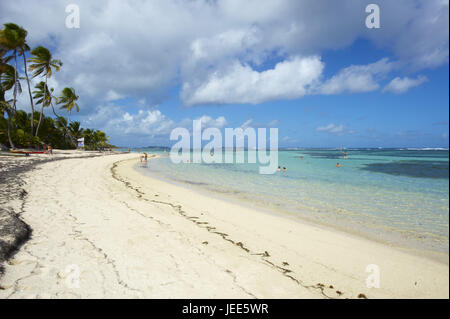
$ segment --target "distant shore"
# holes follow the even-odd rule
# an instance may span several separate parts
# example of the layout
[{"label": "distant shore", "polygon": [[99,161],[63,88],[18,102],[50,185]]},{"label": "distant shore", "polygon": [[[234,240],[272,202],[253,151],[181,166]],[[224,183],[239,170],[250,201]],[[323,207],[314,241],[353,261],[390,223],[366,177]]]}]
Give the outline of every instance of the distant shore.
[{"label": "distant shore", "polygon": [[[40,163],[37,169],[22,172],[24,199],[20,204],[20,219],[32,229],[32,236],[8,262],[4,263],[5,273],[0,279],[0,298],[449,298],[449,266],[443,263],[404,253],[391,247],[345,234],[297,222],[231,203],[140,174],[132,168],[139,160],[136,153],[90,158],[78,158]],[[378,267],[380,277],[379,288],[368,288],[366,282],[374,266]]]}]

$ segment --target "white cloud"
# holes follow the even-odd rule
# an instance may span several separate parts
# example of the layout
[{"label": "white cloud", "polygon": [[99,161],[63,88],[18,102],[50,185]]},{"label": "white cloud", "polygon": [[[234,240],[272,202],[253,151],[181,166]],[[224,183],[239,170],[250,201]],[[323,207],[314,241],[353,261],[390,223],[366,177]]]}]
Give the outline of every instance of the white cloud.
[{"label": "white cloud", "polygon": [[198,104],[221,103],[250,103],[254,104],[276,99],[290,99],[304,96],[307,92],[310,86],[314,85],[318,80],[322,72],[324,66],[319,57],[315,56],[309,57],[296,57],[279,63],[272,69],[260,72],[254,70],[248,65],[243,65],[236,61],[233,65],[222,72],[215,72],[210,75],[206,82],[197,87],[193,87],[190,83],[185,83],[183,88],[182,97],[188,105]]},{"label": "white cloud", "polygon": [[[81,106],[100,104],[111,90],[120,97],[146,98],[153,103],[164,97],[163,91],[178,85],[186,87],[183,92],[188,103],[221,101],[225,102],[254,103],[274,99],[287,99],[304,96],[309,80],[291,70],[299,57],[319,56],[324,50],[345,48],[359,38],[367,39],[391,54],[400,66],[417,70],[439,66],[448,62],[448,1],[436,0],[378,0],[382,13],[382,28],[374,31],[366,28],[364,22],[366,1],[243,1],[232,0],[222,1],[181,1],[175,0],[153,1],[98,1],[78,0],[81,17],[80,29],[67,29],[64,24],[66,1],[46,0],[35,2],[17,0],[0,2],[0,23],[14,21],[29,30],[29,43],[33,47],[39,44],[50,47],[55,58],[61,58],[64,63],[62,71],[54,75],[63,86],[74,86],[81,98]],[[339,85],[339,75],[326,84],[323,92],[367,92],[378,87],[376,75],[349,69],[343,85]],[[254,67],[263,65],[269,59],[283,60],[276,70],[256,71]],[[214,86],[225,83],[225,89],[232,94],[229,98]],[[230,81],[234,79],[243,80],[241,89]],[[280,85],[288,76],[293,76],[293,80]],[[96,112],[95,107],[81,112]],[[249,96],[243,94],[244,89],[249,89]]]},{"label": "white cloud", "polygon": [[117,93],[113,90],[109,90],[106,95],[105,98],[106,101],[111,101],[118,100],[124,97],[124,96]]},{"label": "white cloud", "polygon": [[337,135],[342,134],[345,132],[345,126],[341,124],[342,125],[335,125],[334,123],[330,123],[329,125],[324,126],[320,126],[316,128],[316,131],[321,132],[326,132]]},{"label": "white cloud", "polygon": [[[163,145],[167,144],[169,134],[175,127],[185,127],[191,130],[193,122],[188,118],[178,122],[166,117],[160,110],[153,108],[146,110],[139,110],[135,115],[123,110],[129,107],[126,105],[119,105],[111,103],[97,108],[95,113],[81,117],[84,127],[99,129],[106,132],[111,136],[113,143],[128,145],[149,145],[159,143]],[[227,120],[222,115],[215,118],[208,115],[203,115],[195,119],[202,121],[202,127],[205,128],[211,127],[222,128],[227,124]]]},{"label": "white cloud", "polygon": [[280,121],[275,119],[275,120],[270,121],[267,125],[269,127],[275,127],[279,125],[280,123]]},{"label": "white cloud", "polygon": [[391,72],[397,68],[397,64],[384,58],[374,63],[365,65],[352,65],[341,70],[335,75],[328,79],[323,79],[323,70],[325,66],[318,56],[305,57],[307,58],[296,57],[279,63],[272,69],[259,72],[253,70],[247,65],[242,65],[236,62],[230,67],[221,72],[213,72],[205,81],[195,88],[189,83],[185,83],[182,93],[182,97],[187,105],[201,104],[250,103],[255,104],[277,99],[291,99],[313,94],[321,94],[325,95],[347,93],[360,93],[374,91],[380,88],[379,82]]},{"label": "white cloud", "polygon": [[123,110],[123,107],[115,105],[100,106],[95,113],[87,117],[84,122],[86,127],[94,127],[105,131],[109,134],[117,137],[134,135],[139,136],[147,136],[151,137],[165,135],[169,134],[175,124],[172,120],[168,119],[162,114],[160,110],[155,109],[147,110],[140,110],[135,114],[131,114]]},{"label": "white cloud", "polygon": [[317,93],[326,94],[338,94],[346,92],[351,93],[355,93],[368,92],[376,90],[379,88],[378,80],[384,76],[394,68],[394,63],[390,62],[385,58],[374,63],[366,65],[353,65],[343,69],[334,76],[321,85],[317,90]]},{"label": "white cloud", "polygon": [[374,30],[366,30],[366,34],[368,38],[381,47],[391,50],[399,60],[405,66],[415,71],[428,68],[433,68],[449,62],[449,0],[413,1],[390,1],[388,0],[376,2],[380,5],[382,12],[382,25],[380,30],[385,30],[382,32],[370,32]]},{"label": "white cloud", "polygon": [[202,128],[224,128],[227,123],[227,122],[225,118],[226,117],[220,116],[215,119],[209,116],[205,115],[204,115],[200,117],[195,120],[201,120],[202,126]]},{"label": "white cloud", "polygon": [[424,76],[419,76],[416,78],[402,77],[397,77],[392,80],[384,87],[383,92],[390,92],[398,94],[404,93],[410,89],[418,86],[428,81],[428,79]]}]

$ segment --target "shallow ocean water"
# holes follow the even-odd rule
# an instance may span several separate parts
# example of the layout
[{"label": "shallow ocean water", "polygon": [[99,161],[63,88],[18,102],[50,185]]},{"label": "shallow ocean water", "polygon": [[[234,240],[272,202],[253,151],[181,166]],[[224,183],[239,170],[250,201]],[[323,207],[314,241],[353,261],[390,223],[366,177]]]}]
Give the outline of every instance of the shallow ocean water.
[{"label": "shallow ocean water", "polygon": [[[311,149],[283,150],[278,152],[278,165],[288,168],[286,172],[278,172],[272,175],[262,175],[258,173],[259,164],[197,164],[189,163],[173,164],[168,155],[161,150],[150,149],[146,151],[161,154],[160,158],[148,162],[147,168],[137,167],[142,173],[212,192],[267,209],[291,215],[369,237],[374,239],[407,247],[448,253],[449,219],[449,154],[447,150],[353,149],[345,150],[348,154],[346,159],[340,150],[325,150]],[[339,161],[342,167],[335,167]]]}]

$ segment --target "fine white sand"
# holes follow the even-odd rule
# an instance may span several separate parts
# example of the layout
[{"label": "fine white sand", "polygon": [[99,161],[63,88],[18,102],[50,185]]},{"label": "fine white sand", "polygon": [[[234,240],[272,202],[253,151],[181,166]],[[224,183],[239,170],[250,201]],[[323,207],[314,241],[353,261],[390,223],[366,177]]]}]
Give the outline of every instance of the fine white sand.
[{"label": "fine white sand", "polygon": [[[132,168],[138,160],[136,153],[92,158],[57,161],[40,165],[39,169],[27,173],[26,197],[21,217],[33,230],[32,237],[5,266],[5,274],[0,280],[0,298],[261,298],[356,298],[365,296],[369,298],[449,298],[449,269],[448,264],[409,254],[388,246],[350,235],[237,205],[152,178],[143,176]],[[366,278],[372,274],[365,271],[369,264],[379,270],[380,288],[366,288]]]}]

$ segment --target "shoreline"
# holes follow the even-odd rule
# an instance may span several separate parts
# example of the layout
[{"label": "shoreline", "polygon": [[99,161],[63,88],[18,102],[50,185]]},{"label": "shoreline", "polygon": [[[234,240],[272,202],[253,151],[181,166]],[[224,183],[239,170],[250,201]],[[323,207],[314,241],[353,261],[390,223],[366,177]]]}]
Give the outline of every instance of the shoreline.
[{"label": "shoreline", "polygon": [[[366,298],[448,298],[448,265],[404,253],[387,246],[309,225],[298,223],[206,196],[142,175],[132,167],[138,160],[137,154],[119,154],[113,157],[109,156],[43,163],[37,171],[25,173],[27,197],[21,217],[33,228],[33,235],[5,265],[6,273],[0,280],[0,298]],[[372,264],[379,265],[381,276],[380,288],[366,288],[366,267]],[[80,287],[74,288],[66,285],[72,274],[67,267],[78,266]]]},{"label": "shoreline", "polygon": [[[314,222],[297,217],[278,213],[268,210],[264,210],[257,206],[247,205],[238,200],[234,200],[229,203],[224,203],[228,198],[220,198],[220,196],[214,196],[208,191],[199,189],[190,185],[184,185],[182,182],[178,183],[160,178],[147,175],[142,175],[135,167],[136,164],[130,164],[135,174],[140,174],[134,177],[138,180],[139,176],[150,179],[152,184],[157,183],[159,188],[163,185],[171,185],[166,188],[171,189],[171,193],[177,193],[177,191],[189,193],[184,197],[199,197],[205,199],[212,197],[210,201],[217,201],[222,203],[227,206],[235,208],[238,211],[251,211],[257,214],[263,213],[274,220],[283,220],[284,224],[294,221],[300,227],[304,230],[309,230],[313,229],[317,232],[323,232],[327,235],[348,241],[356,245],[361,246],[372,247],[376,250],[380,250],[384,254],[401,259],[410,259],[420,262],[430,263],[430,265],[436,265],[443,269],[447,268],[447,271],[443,273],[444,277],[448,277],[448,255],[444,256],[429,255],[418,252],[411,249],[390,245],[384,242],[376,241],[370,238],[364,237],[358,234],[348,232],[326,225],[318,224]],[[328,244],[333,245],[333,240]],[[415,272],[413,268],[409,270]],[[418,283],[414,281],[414,286]],[[131,173],[127,171],[127,174]]]},{"label": "shoreline", "polygon": [[[298,215],[291,211],[273,207],[266,207],[250,200],[236,197],[233,193],[225,193],[197,185],[188,181],[173,179],[171,177],[152,172],[139,172],[140,168],[137,162],[133,168],[143,176],[176,186],[201,195],[214,198],[220,201],[228,201],[236,205],[249,209],[256,210],[262,213],[276,216],[315,227],[319,227],[327,231],[335,231],[345,235],[351,236],[356,238],[378,243],[411,255],[426,258],[449,266],[449,256],[448,251],[432,249],[428,246],[420,243],[416,238],[411,241],[415,244],[410,243],[404,238],[392,231],[377,235],[375,230],[364,230],[373,232],[369,234],[362,230],[365,228],[359,228],[355,230],[350,227],[337,223],[333,224],[320,221],[312,218],[308,218],[304,215]],[[383,236],[389,236],[388,240]]]}]

